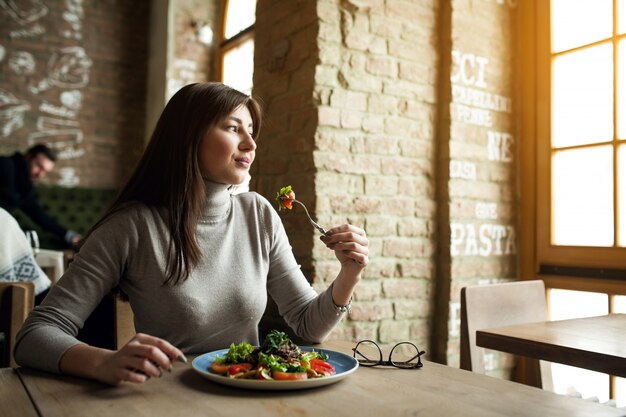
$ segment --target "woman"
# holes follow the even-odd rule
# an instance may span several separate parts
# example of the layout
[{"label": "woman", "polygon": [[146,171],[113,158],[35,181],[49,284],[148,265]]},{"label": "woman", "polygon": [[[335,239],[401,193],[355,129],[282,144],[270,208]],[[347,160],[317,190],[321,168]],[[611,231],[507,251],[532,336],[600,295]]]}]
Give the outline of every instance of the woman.
[{"label": "woman", "polygon": [[[252,98],[221,84],[190,84],[174,95],[162,113],[148,146],[133,174],[112,207],[94,227],[66,273],[41,305],[33,311],[19,334],[15,354],[20,365],[94,379],[114,385],[127,381],[142,382],[171,368],[172,361],[189,353],[201,353],[227,347],[232,342],[258,343],[258,324],[266,306],[267,294],[271,294],[282,316],[301,338],[315,342],[323,341],[341,318],[342,307],[349,303],[354,289],[368,260],[368,241],[363,230],[348,224],[333,228],[321,240],[333,250],[341,264],[340,273],[329,288],[318,295],[307,282],[295,260],[280,218],[267,200],[255,193],[230,194],[229,187],[244,182],[254,159],[261,120],[260,108]],[[74,336],[105,294],[117,286],[128,295],[135,317],[135,326],[139,333],[118,352],[81,344]]]}]

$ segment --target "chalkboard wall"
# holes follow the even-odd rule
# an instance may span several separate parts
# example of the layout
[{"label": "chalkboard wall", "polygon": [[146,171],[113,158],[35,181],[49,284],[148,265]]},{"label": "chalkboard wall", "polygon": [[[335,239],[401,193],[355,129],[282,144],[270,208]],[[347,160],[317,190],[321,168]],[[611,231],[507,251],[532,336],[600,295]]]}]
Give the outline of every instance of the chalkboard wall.
[{"label": "chalkboard wall", "polygon": [[0,153],[5,154],[23,150],[38,142],[48,143],[58,151],[60,159],[48,182],[55,185],[110,188],[119,186],[132,168],[144,146],[145,107],[150,1],[100,0],[0,0]]}]

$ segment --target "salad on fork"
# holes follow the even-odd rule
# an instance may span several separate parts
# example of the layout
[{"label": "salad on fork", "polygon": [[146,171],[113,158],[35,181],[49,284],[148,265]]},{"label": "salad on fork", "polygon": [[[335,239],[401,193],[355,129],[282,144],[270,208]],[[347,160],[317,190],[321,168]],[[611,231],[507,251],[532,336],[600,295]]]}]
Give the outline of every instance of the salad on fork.
[{"label": "salad on fork", "polygon": [[291,185],[281,188],[276,197],[279,207],[279,211],[284,208],[291,210],[293,207],[293,203],[297,203],[303,207],[306,213],[308,219],[311,224],[323,235],[327,235],[329,233],[316,222],[312,219],[305,205],[300,201],[295,198],[295,193],[293,190]]}]

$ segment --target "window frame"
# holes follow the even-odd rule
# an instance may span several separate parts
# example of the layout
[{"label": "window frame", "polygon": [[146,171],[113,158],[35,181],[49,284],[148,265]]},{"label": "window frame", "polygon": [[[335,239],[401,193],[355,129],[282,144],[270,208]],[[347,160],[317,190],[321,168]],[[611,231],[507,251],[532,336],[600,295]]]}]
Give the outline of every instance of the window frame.
[{"label": "window frame", "polygon": [[228,12],[229,0],[223,0],[222,5],[222,13],[220,37],[218,48],[218,57],[219,61],[217,78],[222,82],[224,82],[224,59],[226,54],[231,50],[236,48],[247,41],[250,40],[254,41],[255,33],[255,23],[242,30],[238,33],[229,38],[226,37],[226,24],[228,16]]},{"label": "window frame", "polygon": [[[535,1],[536,25],[535,59],[537,76],[535,77],[536,95],[535,101],[536,163],[535,169],[536,185],[536,229],[535,233],[536,255],[535,270],[540,273],[562,275],[576,275],[571,268],[585,268],[580,274],[602,278],[609,278],[621,275],[626,281],[626,247],[616,247],[618,241],[611,247],[558,246],[551,243],[552,220],[551,205],[551,163],[553,150],[551,144],[551,81],[552,57],[550,41],[550,2]],[[617,196],[617,152],[614,152],[613,158],[614,196]],[[614,198],[614,233],[619,230],[617,206],[618,201]],[[612,39],[614,56],[617,57],[617,36],[615,28]],[[613,138],[610,144],[617,151],[617,126],[614,126]],[[614,59],[614,87],[617,80],[617,59]],[[613,114],[615,120],[617,119],[616,108],[614,104]],[[614,88],[614,103],[618,92]],[[562,267],[569,267],[564,272]],[[613,0],[615,8],[617,0]],[[614,21],[618,18],[614,13]],[[626,38],[625,34],[618,38]],[[576,263],[572,264],[574,258]]]}]

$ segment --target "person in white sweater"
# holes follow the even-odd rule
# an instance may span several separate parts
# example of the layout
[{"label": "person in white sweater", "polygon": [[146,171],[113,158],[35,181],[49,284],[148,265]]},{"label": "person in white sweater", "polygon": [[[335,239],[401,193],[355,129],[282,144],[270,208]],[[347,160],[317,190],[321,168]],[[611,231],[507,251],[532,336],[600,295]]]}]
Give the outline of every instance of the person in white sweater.
[{"label": "person in white sweater", "polygon": [[[23,326],[16,341],[15,356],[19,365],[97,380],[112,385],[128,382],[141,383],[170,369],[173,360],[186,360],[184,353],[201,353],[227,347],[233,342],[259,343],[258,325],[266,306],[268,294],[274,299],[281,315],[298,336],[313,343],[322,342],[342,318],[368,259],[369,242],[363,229],[348,224],[333,227],[321,239],[335,254],[341,265],[339,274],[326,290],[317,294],[303,275],[294,257],[285,231],[276,211],[265,198],[253,192],[231,193],[233,186],[245,182],[254,159],[261,122],[261,108],[253,98],[219,83],[187,85],[172,97],[163,112],[141,160],[110,209],[88,234],[74,261],[40,306],[35,308]],[[75,336],[106,293],[117,287],[127,294],[135,317],[136,336],[117,352],[83,344]]]}]

